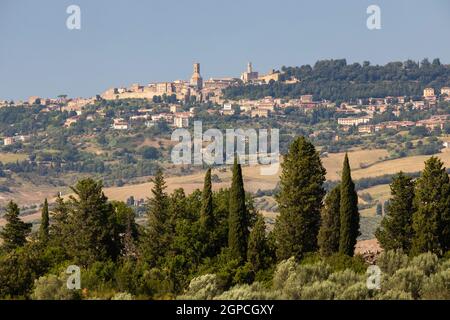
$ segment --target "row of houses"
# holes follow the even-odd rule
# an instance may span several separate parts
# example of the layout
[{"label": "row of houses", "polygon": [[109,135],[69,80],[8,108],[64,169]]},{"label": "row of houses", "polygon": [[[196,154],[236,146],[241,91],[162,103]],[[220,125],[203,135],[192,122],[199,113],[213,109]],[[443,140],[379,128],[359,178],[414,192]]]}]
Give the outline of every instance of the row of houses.
[{"label": "row of houses", "polygon": [[313,101],[313,95],[303,95],[298,99],[288,99],[274,98],[269,96],[262,99],[256,100],[241,99],[232,103],[224,103],[223,108],[220,112],[221,115],[234,115],[235,111],[232,105],[234,105],[243,113],[249,114],[252,117],[269,117],[273,112],[274,114],[276,108],[283,109],[291,107],[300,108],[307,110],[311,110],[323,104],[324,102],[319,102]]},{"label": "row of houses", "polygon": [[420,120],[416,122],[410,121],[390,121],[381,123],[374,125],[362,125],[358,126],[358,133],[371,133],[381,131],[386,129],[390,129],[399,130],[403,128],[418,127],[424,127],[431,131],[437,129],[444,130],[446,124],[449,123],[450,115],[438,115],[424,120]]},{"label": "row of houses", "polygon": [[193,117],[193,113],[189,112],[176,112],[174,113],[161,113],[154,115],[150,115],[134,116],[130,117],[130,121],[126,121],[122,118],[117,118],[113,120],[112,128],[115,130],[126,130],[131,129],[131,123],[134,120],[146,120],[144,124],[148,127],[153,127],[157,122],[163,121],[172,125],[177,128],[185,128],[189,127],[189,119]]}]

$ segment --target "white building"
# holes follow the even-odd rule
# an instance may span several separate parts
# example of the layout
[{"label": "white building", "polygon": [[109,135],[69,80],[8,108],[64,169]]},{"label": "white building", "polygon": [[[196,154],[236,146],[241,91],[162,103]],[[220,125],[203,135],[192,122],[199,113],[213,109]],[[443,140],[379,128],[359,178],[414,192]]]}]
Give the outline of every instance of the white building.
[{"label": "white building", "polygon": [[185,116],[177,116],[175,117],[174,118],[174,123],[175,127],[180,128],[185,128],[189,126],[189,117]]},{"label": "white building", "polygon": [[357,126],[361,124],[365,124],[369,122],[370,122],[371,119],[368,117],[362,117],[358,118],[338,118],[338,123],[339,125],[350,126]]},{"label": "white building", "polygon": [[114,119],[114,122],[112,127],[116,130],[125,130],[129,129],[129,124],[122,119]]}]

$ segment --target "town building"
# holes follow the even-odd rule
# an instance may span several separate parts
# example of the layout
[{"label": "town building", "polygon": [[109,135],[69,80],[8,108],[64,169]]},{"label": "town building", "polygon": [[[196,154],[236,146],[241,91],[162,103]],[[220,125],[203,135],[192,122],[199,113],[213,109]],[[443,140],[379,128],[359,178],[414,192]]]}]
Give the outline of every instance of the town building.
[{"label": "town building", "polygon": [[441,89],[441,95],[445,95],[449,97],[450,97],[450,87],[444,87],[442,88]]},{"label": "town building", "polygon": [[281,74],[279,71],[275,71],[273,68],[268,74],[264,75],[258,77],[257,80],[264,83],[268,83],[271,81],[278,81],[280,80]]},{"label": "town building", "polygon": [[432,88],[425,88],[423,94],[424,98],[427,99],[434,99],[435,97],[435,90]]},{"label": "town building", "polygon": [[9,137],[5,137],[3,141],[5,146],[11,145],[17,142],[25,142],[30,140],[30,136],[28,134],[27,136],[23,135],[15,135],[17,136]]},{"label": "town building", "polygon": [[203,80],[200,74],[200,65],[199,63],[195,63],[193,69],[193,74],[191,77],[190,81],[190,85],[194,88],[198,90],[201,90],[203,87]]},{"label": "town building", "polygon": [[260,108],[251,110],[251,116],[252,118],[257,117],[268,117],[270,112],[268,109],[258,109]]},{"label": "town building", "polygon": [[247,68],[246,72],[242,73],[241,78],[241,79],[244,83],[248,83],[258,79],[259,74],[258,73],[258,72],[253,71],[252,64],[251,62],[248,62]]},{"label": "town building", "polygon": [[361,133],[373,133],[374,131],[374,126],[372,125],[362,125],[358,127],[358,132]]},{"label": "town building", "polygon": [[178,128],[185,128],[189,127],[189,117],[187,116],[175,116],[174,119],[174,126]]},{"label": "town building", "polygon": [[169,123],[173,121],[174,116],[173,114],[165,113],[158,113],[160,114],[153,115],[151,116],[151,120],[154,121],[165,121]]},{"label": "town building", "polygon": [[116,130],[125,130],[129,129],[129,124],[125,121],[123,119],[119,118],[120,119],[114,119],[113,125],[112,128]]},{"label": "town building", "polygon": [[360,117],[356,118],[338,118],[338,124],[344,126],[356,126],[370,122],[371,119],[368,117]]},{"label": "town building", "polygon": [[182,108],[181,107],[180,105],[170,105],[170,111],[171,113],[175,113],[180,112]]},{"label": "town building", "polygon": [[14,142],[14,137],[5,137],[4,140],[4,144],[5,146],[12,145],[15,141]]},{"label": "town building", "polygon": [[301,95],[300,98],[300,103],[312,103],[313,101],[313,95]]},{"label": "town building", "polygon": [[232,108],[232,104],[231,103],[228,103],[224,104],[222,111],[221,109],[221,114],[224,115],[233,115],[235,114],[235,110]]}]

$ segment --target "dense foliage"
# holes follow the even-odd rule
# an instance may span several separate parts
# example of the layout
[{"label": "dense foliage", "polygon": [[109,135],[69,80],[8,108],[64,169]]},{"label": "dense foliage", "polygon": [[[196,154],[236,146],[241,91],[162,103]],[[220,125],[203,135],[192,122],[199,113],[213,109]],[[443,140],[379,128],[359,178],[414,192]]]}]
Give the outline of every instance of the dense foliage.
[{"label": "dense foliage", "polygon": [[[0,298],[17,299],[155,299],[175,298],[204,299],[407,299],[448,298],[449,287],[448,234],[448,180],[445,169],[437,158],[430,158],[421,176],[415,184],[413,214],[409,210],[411,203],[398,206],[412,186],[412,180],[402,175],[395,177],[392,187],[393,198],[381,232],[387,233],[383,245],[398,251],[386,251],[376,261],[384,273],[380,290],[368,289],[365,284],[367,264],[361,255],[353,256],[358,229],[356,222],[359,217],[354,187],[347,158],[344,162],[343,179],[326,197],[324,182],[325,171],[313,145],[303,137],[295,140],[285,159],[278,203],[281,211],[273,232],[269,232],[264,219],[255,209],[251,194],[246,194],[240,164],[234,163],[231,188],[212,191],[211,170],[206,171],[204,190],[196,190],[187,196],[182,188],[168,194],[163,172],[159,170],[153,180],[152,197],[147,199],[146,220],[142,225],[136,222],[134,210],[122,202],[111,201],[104,195],[101,182],[89,178],[80,180],[73,188],[73,194],[65,199],[58,197],[50,210],[45,200],[42,209],[42,222],[38,232],[30,235],[30,226],[20,219],[18,206],[11,201],[7,208],[5,226],[0,234],[3,242],[0,248]],[[68,276],[67,267],[77,264],[81,273],[81,288],[73,290],[67,287]],[[409,243],[404,244],[405,231],[412,232],[412,250],[408,253]],[[391,235],[399,228],[399,234]]]},{"label": "dense foliage", "polygon": [[433,87],[437,89],[450,85],[450,67],[440,63],[439,59],[435,59],[431,64],[426,58],[420,64],[410,60],[403,62],[392,62],[383,66],[372,65],[368,62],[348,64],[345,59],[339,60],[327,60],[317,61],[314,66],[306,65],[299,67],[282,67],[283,73],[282,79],[297,78],[298,83],[289,84],[282,82],[273,82],[263,85],[244,85],[228,88],[224,90],[225,97],[232,99],[242,98],[259,99],[268,96],[279,98],[297,98],[301,95],[312,94],[318,98],[334,101],[349,101],[361,98],[380,98],[388,96],[421,96],[425,87]]}]

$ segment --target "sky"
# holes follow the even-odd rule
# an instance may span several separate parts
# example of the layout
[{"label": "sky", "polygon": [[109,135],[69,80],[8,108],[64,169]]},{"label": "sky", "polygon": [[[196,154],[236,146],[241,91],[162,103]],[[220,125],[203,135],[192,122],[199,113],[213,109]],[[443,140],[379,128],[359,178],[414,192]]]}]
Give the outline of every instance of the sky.
[{"label": "sky", "polygon": [[[321,59],[347,59],[348,63],[369,61],[373,64],[383,64],[390,61],[418,60],[440,58],[442,63],[450,63],[450,0],[347,0],[343,1],[329,0],[304,1],[300,0],[126,0],[0,0],[0,99],[26,99],[30,96],[55,97],[61,93],[74,97],[88,97],[102,92],[111,87],[129,86],[134,83],[146,84],[151,82],[190,79],[193,62],[200,62],[202,78],[238,76],[245,70],[248,61],[252,62],[255,70],[263,73],[286,66],[312,64]],[[81,30],[70,30],[65,26],[69,14],[65,12],[69,5],[78,5],[81,10]],[[368,30],[366,23],[369,16],[366,11],[369,5],[378,5],[381,10],[381,30]]]}]

